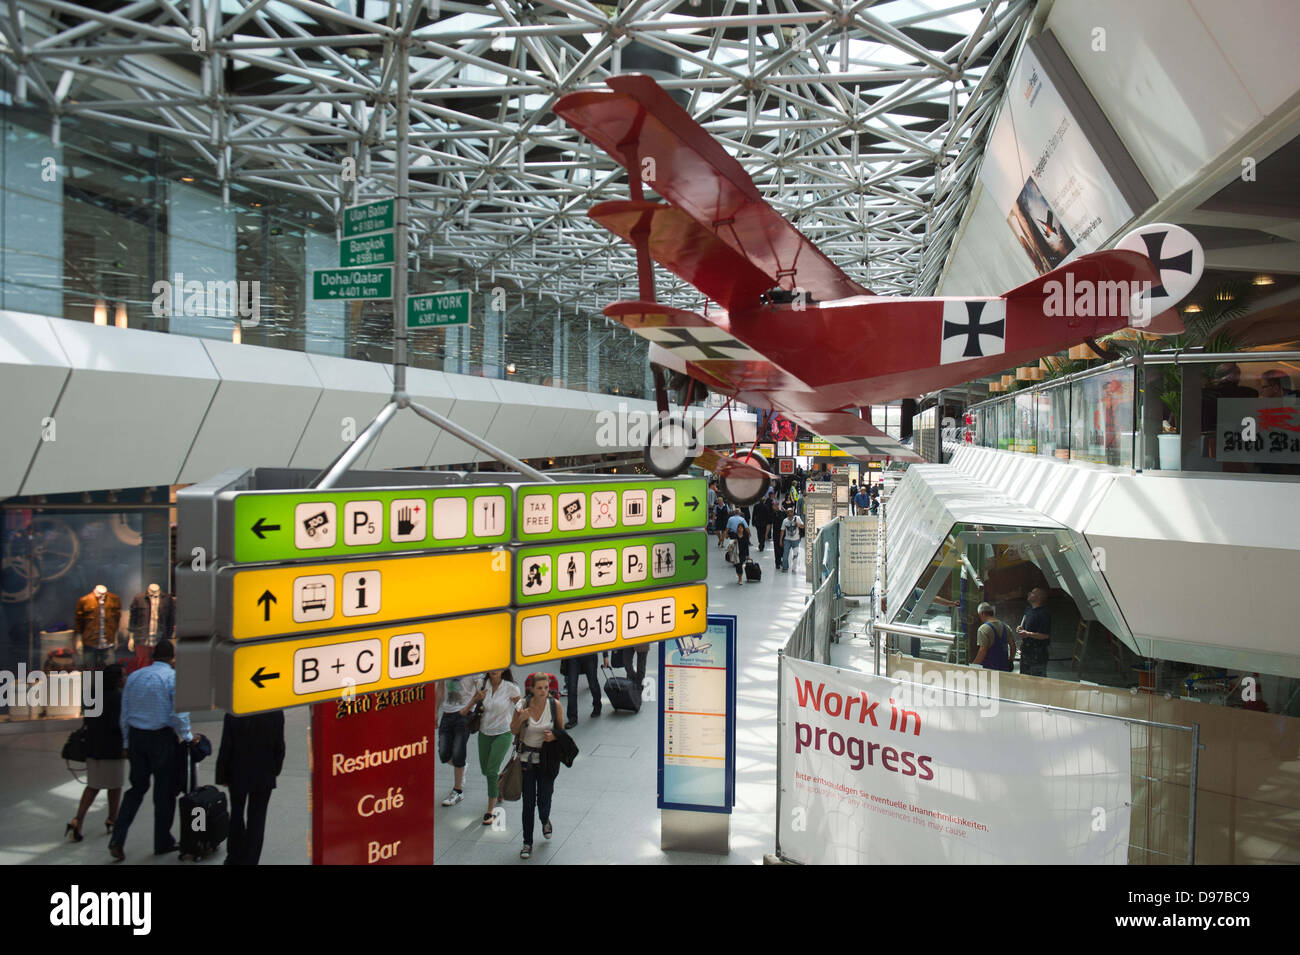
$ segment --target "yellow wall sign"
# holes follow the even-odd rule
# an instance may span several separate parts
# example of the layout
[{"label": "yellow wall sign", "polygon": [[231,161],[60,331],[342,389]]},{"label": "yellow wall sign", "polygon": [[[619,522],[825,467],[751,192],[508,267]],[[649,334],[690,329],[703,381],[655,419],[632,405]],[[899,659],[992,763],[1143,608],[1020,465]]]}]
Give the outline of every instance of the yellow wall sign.
[{"label": "yellow wall sign", "polygon": [[230,672],[231,680],[218,680],[218,690],[229,685],[231,698],[216,700],[218,706],[237,715],[343,698],[351,694],[384,690],[510,666],[511,617],[508,612],[451,619],[414,621],[398,626],[289,640],[248,644],[217,643],[214,673]]},{"label": "yellow wall sign", "polygon": [[518,610],[515,624],[515,663],[526,667],[532,662],[605,651],[636,644],[642,644],[706,632],[707,585],[694,585],[633,593]]},{"label": "yellow wall sign", "polygon": [[216,635],[239,641],[386,623],[392,621],[505,608],[511,604],[511,555],[504,550],[482,550],[399,558],[383,557],[325,564],[297,564],[271,568],[226,570],[218,579]]},{"label": "yellow wall sign", "polygon": [[834,445],[827,442],[798,442],[798,455],[804,457],[847,457],[846,453]]}]

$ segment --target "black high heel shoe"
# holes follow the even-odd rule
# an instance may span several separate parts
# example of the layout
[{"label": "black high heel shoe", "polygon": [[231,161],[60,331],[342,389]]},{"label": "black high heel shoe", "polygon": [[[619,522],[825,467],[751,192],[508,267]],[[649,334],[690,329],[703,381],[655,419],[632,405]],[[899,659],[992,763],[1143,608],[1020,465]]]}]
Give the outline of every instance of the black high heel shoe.
[{"label": "black high heel shoe", "polygon": [[70,822],[66,824],[65,833],[65,839],[74,842],[80,842],[84,839],[79,827]]}]

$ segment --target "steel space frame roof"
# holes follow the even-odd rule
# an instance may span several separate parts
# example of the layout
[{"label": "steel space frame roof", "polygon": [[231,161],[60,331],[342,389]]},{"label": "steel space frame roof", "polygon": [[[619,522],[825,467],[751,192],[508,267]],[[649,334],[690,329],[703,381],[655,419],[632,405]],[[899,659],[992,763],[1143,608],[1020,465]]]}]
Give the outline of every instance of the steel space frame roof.
[{"label": "steel space frame roof", "polygon": [[[1034,0],[628,0],[608,5],[579,0],[456,2],[452,0],[198,0],[70,3],[63,0],[9,0],[0,10],[0,57],[14,76],[13,101],[47,108],[57,137],[62,117],[84,116],[132,126],[183,144],[210,168],[227,201],[230,187],[288,189],[333,214],[346,205],[394,194],[396,119],[393,104],[401,44],[407,43],[410,77],[411,245],[414,256],[463,283],[508,283],[589,315],[635,288],[635,254],[585,216],[591,204],[628,195],[625,171],[550,112],[559,96],[578,89],[596,89],[646,49],[680,63],[680,78],[660,79],[665,87],[686,92],[689,111],[746,167],[765,197],[853,277],[879,294],[933,294],[969,196],[1010,64],[1030,24]],[[682,307],[699,308],[700,293],[667,276],[660,297]]]}]

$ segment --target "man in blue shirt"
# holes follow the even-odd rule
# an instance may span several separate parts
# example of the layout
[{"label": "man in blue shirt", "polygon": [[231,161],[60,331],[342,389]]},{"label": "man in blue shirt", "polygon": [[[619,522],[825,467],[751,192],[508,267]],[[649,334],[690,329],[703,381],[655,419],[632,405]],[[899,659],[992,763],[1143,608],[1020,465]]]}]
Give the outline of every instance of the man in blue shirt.
[{"label": "man in blue shirt", "polygon": [[121,705],[121,730],[130,763],[130,788],[123,799],[113,830],[108,850],[115,860],[124,859],[124,845],[130,826],[149,788],[152,776],[154,811],[154,853],[160,855],[176,850],[178,845],[170,833],[175,810],[175,764],[178,735],[188,743],[194,740],[188,713],[174,713],[174,646],[164,639],[154,648],[153,663],[131,674],[123,691]]}]

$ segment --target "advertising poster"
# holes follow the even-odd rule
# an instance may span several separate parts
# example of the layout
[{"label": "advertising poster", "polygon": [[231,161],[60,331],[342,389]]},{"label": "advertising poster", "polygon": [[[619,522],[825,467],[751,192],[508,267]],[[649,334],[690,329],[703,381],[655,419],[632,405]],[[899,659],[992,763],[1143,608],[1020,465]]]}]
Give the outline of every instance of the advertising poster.
[{"label": "advertising poster", "polygon": [[785,657],[783,663],[780,742],[779,847],[785,858],[808,864],[985,864],[990,863],[1125,864],[1130,826],[1131,776],[1129,728],[1121,721],[1052,711],[965,691],[952,677],[980,676],[976,671],[957,671],[939,686],[837,669]]},{"label": "advertising poster", "polygon": [[1079,255],[1095,251],[1130,219],[1133,212],[1031,49],[1026,46],[1010,80],[1006,98],[991,135],[979,176],[1038,273],[1044,273]]},{"label": "advertising poster", "polygon": [[736,616],[709,615],[705,634],[661,643],[660,684],[663,688],[659,732],[660,771],[658,808],[729,813],[734,803],[735,773],[735,682],[734,663]]}]

